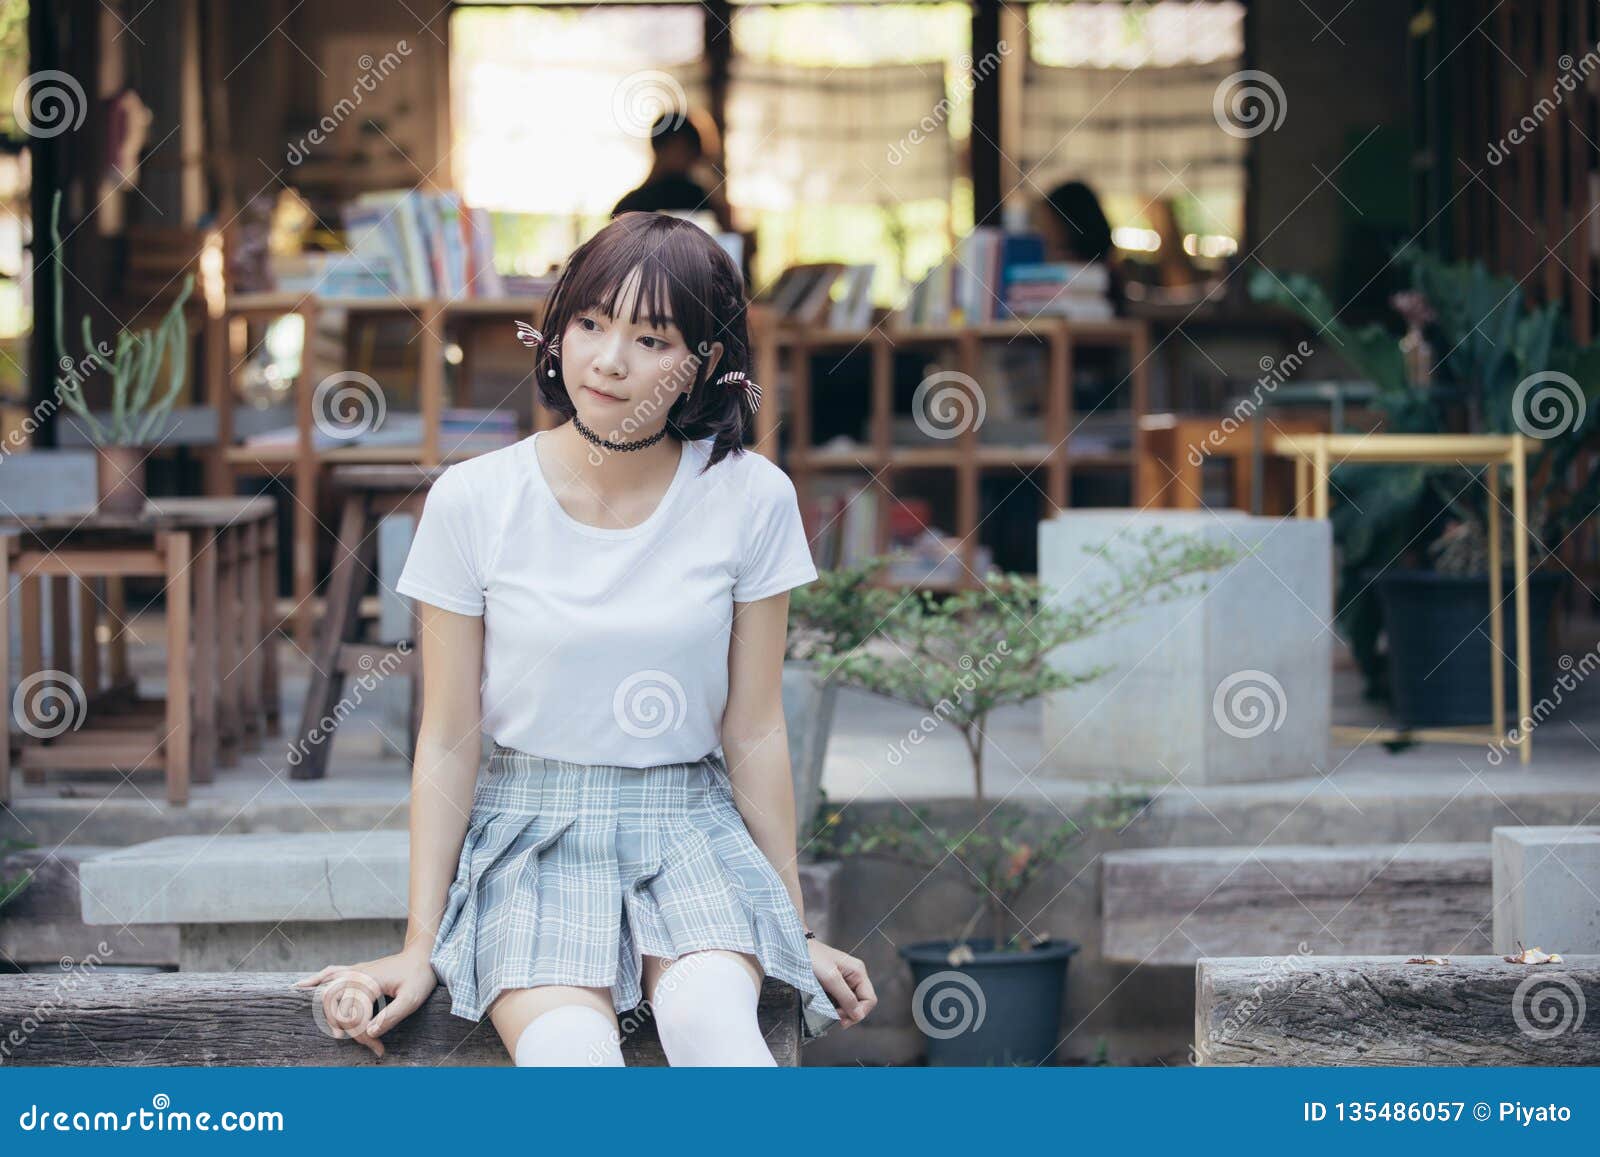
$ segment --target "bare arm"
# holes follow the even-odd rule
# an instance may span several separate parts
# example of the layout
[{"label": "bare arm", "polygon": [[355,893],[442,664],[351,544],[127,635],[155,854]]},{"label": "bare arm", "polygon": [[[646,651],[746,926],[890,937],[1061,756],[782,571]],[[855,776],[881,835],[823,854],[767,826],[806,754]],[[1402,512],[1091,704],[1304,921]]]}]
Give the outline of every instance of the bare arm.
[{"label": "bare arm", "polygon": [[[795,802],[782,700],[782,673],[786,639],[789,597],[787,591],[750,603],[735,602],[729,663],[729,697],[722,722],[721,736],[735,802],[753,840],[781,877],[802,923],[806,923],[797,862]],[[862,1021],[878,1000],[863,961],[818,939],[807,940],[813,971],[836,1007],[843,1027]]]},{"label": "bare arm", "polygon": [[483,617],[460,614],[418,601],[423,685],[422,712],[413,767],[410,824],[409,916],[404,951],[430,954],[467,830],[481,749],[481,687],[483,652]]},{"label": "bare arm", "polygon": [[[294,987],[320,986],[324,1018],[336,1036],[349,1036],[382,1057],[382,1035],[420,1006],[439,982],[429,960],[468,826],[480,751],[480,693],[483,647],[483,618],[444,610],[420,601],[417,605],[423,686],[423,707],[412,772],[408,922],[403,948],[391,955],[347,965],[334,963],[294,983]],[[378,995],[391,997],[390,1003],[373,1016]]]},{"label": "bare arm", "polygon": [[721,738],[735,801],[754,842],[773,864],[804,923],[805,917],[797,864],[795,803],[781,690],[781,682],[788,613],[787,591],[755,602],[735,603],[729,657],[729,695],[721,726]]}]

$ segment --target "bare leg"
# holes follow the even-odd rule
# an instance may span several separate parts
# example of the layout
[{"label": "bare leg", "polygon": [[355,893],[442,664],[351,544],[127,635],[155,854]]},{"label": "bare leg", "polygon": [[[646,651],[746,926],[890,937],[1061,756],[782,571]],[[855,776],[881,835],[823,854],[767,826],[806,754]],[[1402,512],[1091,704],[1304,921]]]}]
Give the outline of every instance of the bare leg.
[{"label": "bare leg", "polygon": [[556,985],[543,985],[505,991],[491,1005],[487,1013],[516,1065],[611,1066],[623,1065],[620,1049],[620,1034],[609,989]]},{"label": "bare leg", "polygon": [[759,963],[751,954],[716,949],[688,953],[671,961],[647,955],[642,958],[643,984],[669,1064],[676,1066],[772,1066],[776,1064],[761,1032],[756,1014],[762,975]]}]

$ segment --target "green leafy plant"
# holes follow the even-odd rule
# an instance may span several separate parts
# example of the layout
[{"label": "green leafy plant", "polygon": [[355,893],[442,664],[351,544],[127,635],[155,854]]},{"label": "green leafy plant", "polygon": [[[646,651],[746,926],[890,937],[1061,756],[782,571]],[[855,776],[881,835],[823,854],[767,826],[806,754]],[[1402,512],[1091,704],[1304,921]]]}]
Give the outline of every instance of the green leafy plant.
[{"label": "green leafy plant", "polygon": [[[23,872],[20,876],[9,876],[0,870],[0,910],[4,909],[8,904],[24,891],[32,879],[35,872],[31,870]],[[36,846],[30,843],[0,838],[0,867],[3,867],[5,857],[9,852],[29,849]]]},{"label": "green leafy plant", "polygon": [[[896,601],[876,634],[829,661],[840,681],[928,710],[923,735],[933,726],[954,726],[965,742],[972,768],[972,824],[938,826],[924,808],[910,809],[890,820],[846,828],[835,811],[820,818],[814,830],[820,844],[834,855],[882,855],[929,870],[952,858],[967,868],[963,878],[982,894],[982,903],[956,939],[963,944],[979,918],[987,913],[991,942],[997,949],[1035,946],[1009,934],[1019,896],[1090,827],[1124,827],[1149,799],[1141,791],[1120,791],[1078,820],[1041,826],[991,806],[984,785],[984,743],[989,715],[997,709],[1091,682],[1108,669],[1065,670],[1053,661],[1054,652],[1123,620],[1137,608],[1191,594],[1194,586],[1182,580],[1232,564],[1240,552],[1156,529],[1118,545],[1098,548],[1116,577],[1064,603],[1055,599],[1036,578],[993,572],[985,577],[985,587],[940,598],[927,589]],[[900,746],[900,759],[921,740],[914,731]]]},{"label": "green leafy plant", "polygon": [[[1490,273],[1481,262],[1448,263],[1411,248],[1397,255],[1395,262],[1411,276],[1411,299],[1426,305],[1428,344],[1438,355],[1425,380],[1412,380],[1395,330],[1379,323],[1348,326],[1320,286],[1303,275],[1258,271],[1249,285],[1253,297],[1294,311],[1331,341],[1333,350],[1377,388],[1373,406],[1382,416],[1384,433],[1529,434],[1529,557],[1535,566],[1600,502],[1600,471],[1583,475],[1574,468],[1600,426],[1600,344],[1576,345],[1558,305],[1531,306],[1516,281]],[[1512,518],[1509,477],[1498,477],[1492,490],[1486,487],[1483,467],[1353,464],[1334,467],[1329,483],[1335,499],[1330,513],[1342,560],[1336,615],[1374,699],[1385,697],[1385,667],[1377,644],[1383,623],[1372,579],[1390,566],[1428,567],[1454,575],[1487,574],[1489,502],[1498,502],[1508,560]]]},{"label": "green leafy plant", "polygon": [[871,579],[884,568],[893,556],[874,556],[851,566],[819,570],[818,580],[791,591],[787,658],[822,660],[831,655],[849,652],[871,637],[894,607],[904,597],[902,592],[888,587],[872,585]]},{"label": "green leafy plant", "polygon": [[[192,274],[186,276],[179,293],[154,330],[119,331],[114,350],[106,352],[94,342],[89,316],[85,315],[81,325],[86,354],[76,366],[66,352],[64,339],[62,242],[59,233],[60,194],[58,190],[51,205],[51,235],[54,257],[53,297],[55,306],[57,363],[64,375],[57,380],[61,398],[85,423],[90,439],[97,445],[137,446],[145,443],[171,410],[184,386],[188,368],[188,330],[183,311],[195,283]],[[112,386],[109,427],[94,416],[81,393],[84,372],[102,366],[110,373]],[[167,365],[165,392],[152,399],[162,365]]]}]

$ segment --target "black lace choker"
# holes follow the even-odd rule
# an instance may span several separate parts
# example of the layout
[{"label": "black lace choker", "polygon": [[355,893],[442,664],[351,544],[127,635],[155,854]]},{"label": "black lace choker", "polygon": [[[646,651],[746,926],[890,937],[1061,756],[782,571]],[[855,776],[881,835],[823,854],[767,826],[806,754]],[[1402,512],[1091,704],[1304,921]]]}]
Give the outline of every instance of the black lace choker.
[{"label": "black lace choker", "polygon": [[573,422],[584,438],[593,444],[614,451],[632,451],[649,447],[663,438],[668,430],[665,426],[658,432],[646,438],[629,442],[616,442],[601,437],[588,427],[574,413]]}]

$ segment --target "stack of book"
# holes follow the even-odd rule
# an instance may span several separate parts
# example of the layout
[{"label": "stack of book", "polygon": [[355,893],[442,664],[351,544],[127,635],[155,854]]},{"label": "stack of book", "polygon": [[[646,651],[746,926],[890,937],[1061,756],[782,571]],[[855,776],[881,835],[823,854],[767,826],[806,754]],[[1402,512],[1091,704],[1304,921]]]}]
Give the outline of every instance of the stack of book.
[{"label": "stack of book", "polygon": [[895,315],[897,324],[906,327],[983,323],[1011,317],[1008,289],[1017,269],[1036,265],[1044,259],[1043,237],[1029,231],[1010,231],[994,226],[977,227],[961,241],[955,254],[930,270],[913,289],[905,307]]},{"label": "stack of book", "polygon": [[343,226],[347,253],[310,253],[272,258],[271,266],[277,290],[329,297],[374,298],[398,296],[454,299],[503,296],[504,289],[492,262],[492,235],[487,211],[464,206],[458,194],[401,190],[363,193],[343,209]]},{"label": "stack of book", "polygon": [[1015,266],[1009,273],[1005,302],[1008,309],[1015,317],[1055,316],[1078,320],[1105,320],[1114,316],[1109,297],[1109,271],[1104,263],[1039,262]]}]

